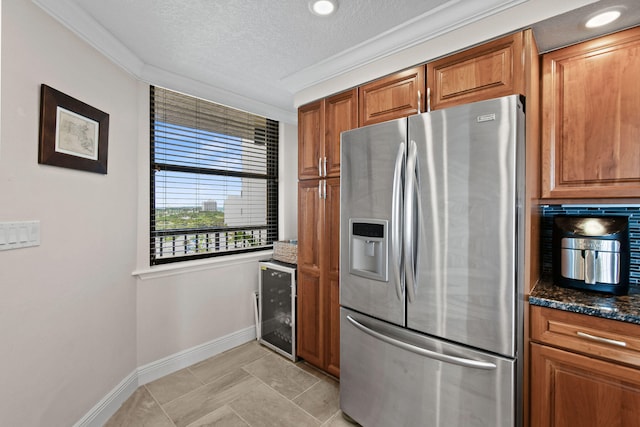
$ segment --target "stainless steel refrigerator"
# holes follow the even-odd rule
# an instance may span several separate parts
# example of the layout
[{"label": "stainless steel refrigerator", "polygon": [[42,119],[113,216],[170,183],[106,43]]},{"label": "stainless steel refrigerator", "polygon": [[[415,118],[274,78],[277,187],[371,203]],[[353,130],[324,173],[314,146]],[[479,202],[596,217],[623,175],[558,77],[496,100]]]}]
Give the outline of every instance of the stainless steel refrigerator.
[{"label": "stainless steel refrigerator", "polygon": [[345,132],[341,140],[340,287],[341,321],[341,362],[340,397],[342,411],[363,426],[405,426],[478,427],[518,426],[522,424],[523,290],[522,281],[523,269],[524,109],[524,99],[515,95],[422,114]]}]

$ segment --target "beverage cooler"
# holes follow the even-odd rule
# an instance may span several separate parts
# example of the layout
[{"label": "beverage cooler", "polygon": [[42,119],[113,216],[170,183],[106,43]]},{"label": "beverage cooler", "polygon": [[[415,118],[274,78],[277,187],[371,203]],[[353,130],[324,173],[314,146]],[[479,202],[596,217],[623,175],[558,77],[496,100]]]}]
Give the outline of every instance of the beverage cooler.
[{"label": "beverage cooler", "polygon": [[271,260],[259,262],[259,312],[258,319],[260,327],[259,342],[286,357],[295,361],[296,356],[296,265]]}]

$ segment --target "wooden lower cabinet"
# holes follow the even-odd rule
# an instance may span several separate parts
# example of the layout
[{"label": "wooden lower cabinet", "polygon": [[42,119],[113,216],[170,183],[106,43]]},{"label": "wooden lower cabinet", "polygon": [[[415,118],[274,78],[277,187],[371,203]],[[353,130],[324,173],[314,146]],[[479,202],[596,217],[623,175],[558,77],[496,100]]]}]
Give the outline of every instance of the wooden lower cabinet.
[{"label": "wooden lower cabinet", "polygon": [[297,306],[297,354],[311,364],[335,376],[339,376],[339,192],[340,182],[339,177],[319,180],[300,181],[298,191],[298,261]]},{"label": "wooden lower cabinet", "polygon": [[640,426],[640,370],[550,347],[533,343],[531,350],[531,427],[605,427],[625,427]]},{"label": "wooden lower cabinet", "polygon": [[315,366],[322,365],[323,357],[323,341],[320,337],[323,335],[322,310],[320,303],[322,299],[319,274],[299,269],[298,273],[297,294],[297,354]]},{"label": "wooden lower cabinet", "polygon": [[532,305],[531,312],[530,394],[530,427],[640,427],[640,325]]},{"label": "wooden lower cabinet", "polygon": [[337,278],[329,280],[329,295],[328,320],[326,328],[326,333],[328,336],[328,345],[326,349],[326,371],[339,378],[340,374],[340,317],[339,294],[339,281]]}]

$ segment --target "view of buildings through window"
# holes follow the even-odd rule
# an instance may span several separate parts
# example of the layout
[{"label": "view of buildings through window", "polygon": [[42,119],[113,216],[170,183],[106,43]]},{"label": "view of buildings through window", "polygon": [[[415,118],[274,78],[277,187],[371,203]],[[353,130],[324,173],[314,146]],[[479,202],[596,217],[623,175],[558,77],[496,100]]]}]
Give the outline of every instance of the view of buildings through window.
[{"label": "view of buildings through window", "polygon": [[262,249],[271,246],[277,235],[277,168],[278,122],[159,88],[153,88],[151,100],[152,119],[151,124],[151,171],[151,264]]}]

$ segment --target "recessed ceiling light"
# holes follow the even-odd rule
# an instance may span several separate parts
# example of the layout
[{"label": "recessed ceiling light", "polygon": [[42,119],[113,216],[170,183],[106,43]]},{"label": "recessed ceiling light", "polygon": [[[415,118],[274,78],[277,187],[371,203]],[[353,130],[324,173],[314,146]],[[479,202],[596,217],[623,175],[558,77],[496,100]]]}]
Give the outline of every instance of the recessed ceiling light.
[{"label": "recessed ceiling light", "polygon": [[337,8],[337,2],[334,0],[314,0],[309,2],[309,7],[312,12],[317,15],[322,16],[326,16],[332,14]]},{"label": "recessed ceiling light", "polygon": [[602,11],[590,17],[584,25],[588,28],[594,28],[603,26],[608,24],[618,19],[621,15],[621,11],[618,9],[612,9],[608,10]]}]

